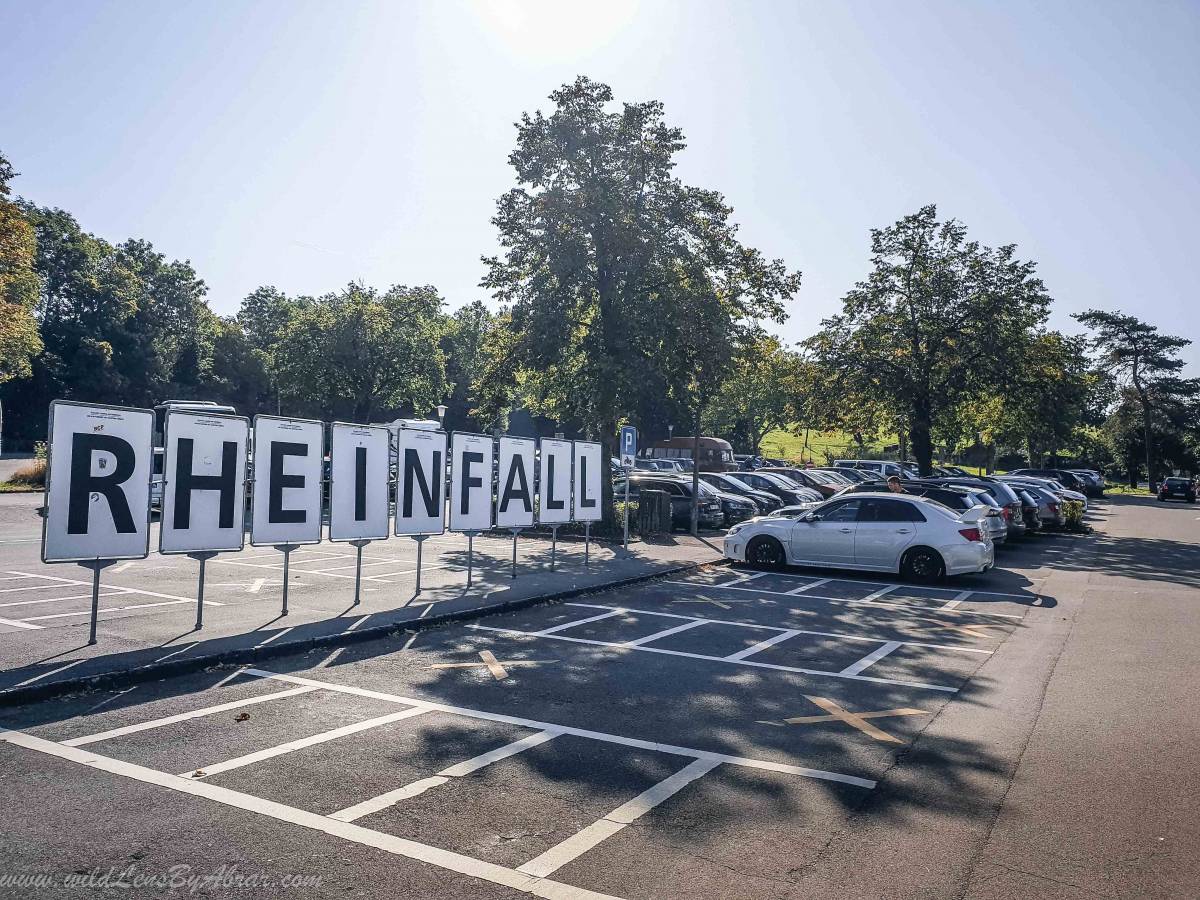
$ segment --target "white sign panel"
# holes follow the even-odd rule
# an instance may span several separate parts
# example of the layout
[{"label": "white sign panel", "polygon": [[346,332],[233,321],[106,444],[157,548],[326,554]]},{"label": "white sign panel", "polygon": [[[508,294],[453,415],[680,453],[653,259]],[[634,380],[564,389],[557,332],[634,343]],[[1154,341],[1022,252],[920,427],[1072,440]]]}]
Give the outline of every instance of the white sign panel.
[{"label": "white sign panel", "polygon": [[318,543],[321,538],[321,511],[324,425],[318,421],[256,416],[254,422],[251,545],[269,545]]},{"label": "white sign panel", "polygon": [[576,521],[597,521],[602,518],[601,497],[602,482],[601,478],[607,467],[603,466],[603,449],[600,443],[573,441],[574,453],[574,517]]},{"label": "white sign panel", "polygon": [[249,423],[247,418],[169,410],[166,417],[163,495],[161,505],[160,551],[167,554],[209,551],[235,551],[243,549],[247,449],[249,438]]},{"label": "white sign panel", "polygon": [[499,438],[499,461],[496,494],[496,526],[503,528],[528,527],[534,525],[534,485],[536,441],[532,439],[503,436]]},{"label": "white sign panel", "polygon": [[559,524],[571,521],[572,441],[543,438],[540,442],[539,477],[539,522],[545,524]]},{"label": "white sign panel", "polygon": [[41,559],[46,562],[145,558],[149,550],[149,526],[150,482],[152,472],[154,415],[150,410],[55,401],[51,405],[49,428],[50,448]]},{"label": "white sign panel", "polygon": [[330,469],[331,473],[329,535],[330,541],[371,540],[386,540],[389,535],[389,485],[390,435],[386,426],[367,426],[333,422],[331,429]]},{"label": "white sign panel", "polygon": [[400,428],[397,437],[397,473],[395,535],[441,535],[445,529],[444,518],[447,453],[447,434],[441,431]]},{"label": "white sign panel", "polygon": [[492,470],[495,444],[492,437],[459,432],[452,434],[450,506],[449,528],[453,531],[481,531],[492,527]]}]

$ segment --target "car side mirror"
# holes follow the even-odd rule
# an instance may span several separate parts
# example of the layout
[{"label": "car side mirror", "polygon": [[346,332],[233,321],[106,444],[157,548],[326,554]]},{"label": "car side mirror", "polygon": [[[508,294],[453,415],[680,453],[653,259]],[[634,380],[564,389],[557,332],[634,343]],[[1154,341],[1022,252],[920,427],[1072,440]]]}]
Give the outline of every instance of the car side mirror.
[{"label": "car side mirror", "polygon": [[800,520],[806,522],[817,522],[821,520],[821,516],[816,513],[809,513],[802,515]]}]

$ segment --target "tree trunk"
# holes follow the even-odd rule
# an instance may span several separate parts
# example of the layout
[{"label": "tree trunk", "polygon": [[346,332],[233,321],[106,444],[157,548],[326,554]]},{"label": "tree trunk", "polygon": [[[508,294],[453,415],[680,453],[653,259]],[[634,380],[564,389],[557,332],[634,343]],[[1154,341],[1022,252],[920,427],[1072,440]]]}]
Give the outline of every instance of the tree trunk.
[{"label": "tree trunk", "polygon": [[615,420],[611,420],[600,426],[600,440],[604,457],[601,471],[605,473],[601,480],[601,488],[602,518],[600,530],[608,534],[615,534],[618,527],[614,514],[613,479],[609,472],[611,458],[619,456],[618,435],[618,426]]},{"label": "tree trunk", "polygon": [[694,422],[692,486],[691,521],[691,532],[692,536],[698,536],[699,475],[699,454],[701,419],[701,409],[698,403]]},{"label": "tree trunk", "polygon": [[1151,436],[1151,409],[1147,398],[1142,398],[1145,459],[1148,487],[1150,491],[1155,491],[1155,484],[1153,464],[1153,452]]},{"label": "tree trunk", "polygon": [[913,404],[909,431],[912,453],[916,459],[921,477],[930,477],[932,473],[932,457],[933,453],[931,433],[932,427],[930,410],[926,404],[918,402]]}]

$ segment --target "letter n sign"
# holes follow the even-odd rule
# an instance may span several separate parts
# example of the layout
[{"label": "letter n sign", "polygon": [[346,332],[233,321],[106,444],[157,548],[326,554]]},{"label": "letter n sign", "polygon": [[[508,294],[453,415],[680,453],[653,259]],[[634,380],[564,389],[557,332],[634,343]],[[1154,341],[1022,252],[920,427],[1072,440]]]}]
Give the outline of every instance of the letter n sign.
[{"label": "letter n sign", "polygon": [[74,562],[103,559],[137,559],[149,555],[149,512],[153,451],[153,411],[61,401],[53,401],[50,412],[48,477],[43,524],[42,556],[43,562]]}]

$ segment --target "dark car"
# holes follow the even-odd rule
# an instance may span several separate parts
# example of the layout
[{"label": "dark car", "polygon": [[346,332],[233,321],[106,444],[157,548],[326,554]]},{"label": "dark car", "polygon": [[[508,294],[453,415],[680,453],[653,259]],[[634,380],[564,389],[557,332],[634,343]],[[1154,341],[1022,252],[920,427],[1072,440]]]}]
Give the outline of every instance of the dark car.
[{"label": "dark car", "polygon": [[1023,536],[1027,531],[1023,501],[1012,487],[997,479],[986,476],[966,476],[928,479],[934,483],[963,487],[969,490],[984,491],[996,499],[1002,511],[1010,537]]},{"label": "dark car", "polygon": [[1177,499],[1192,503],[1196,503],[1196,486],[1194,481],[1190,478],[1172,476],[1164,479],[1159,486],[1158,495],[1158,501],[1165,501],[1172,499]]},{"label": "dark car", "polygon": [[803,469],[792,467],[766,467],[757,471],[782,475],[803,486],[811,488],[821,494],[823,498],[827,498],[843,489],[846,485],[831,478],[824,473],[813,470]]},{"label": "dark car", "polygon": [[1066,488],[1090,496],[1097,496],[1097,485],[1070,471],[1058,469],[1040,469],[1026,468],[1013,470],[1008,474],[1013,475],[1022,475],[1053,479],[1058,481]]},{"label": "dark car", "polygon": [[[673,527],[690,528],[692,502],[691,479],[663,474],[635,473],[629,479],[629,499],[636,499],[642,490],[661,490],[669,494],[671,499]],[[702,527],[719,528],[724,524],[725,515],[719,497],[702,493],[698,505],[699,523]],[[625,489],[625,479],[618,479],[614,484],[614,495],[623,498]]]},{"label": "dark car", "polygon": [[877,482],[878,478],[878,474],[870,471],[842,466],[837,466],[827,471],[832,471],[849,480],[853,483]]},{"label": "dark car", "polygon": [[785,476],[770,472],[757,471],[752,473],[738,473],[738,478],[753,488],[771,493],[788,505],[796,505],[822,501],[824,494],[799,484]]},{"label": "dark car", "polygon": [[782,499],[770,492],[755,488],[750,485],[739,475],[722,473],[704,472],[699,475],[701,480],[722,492],[738,495],[753,502],[760,513],[768,513],[784,505]]}]

